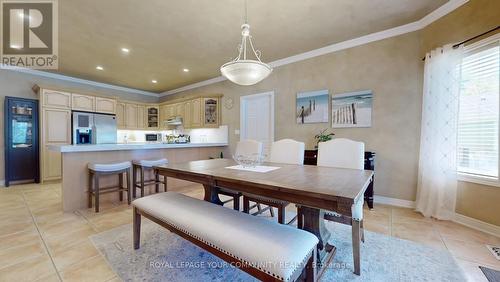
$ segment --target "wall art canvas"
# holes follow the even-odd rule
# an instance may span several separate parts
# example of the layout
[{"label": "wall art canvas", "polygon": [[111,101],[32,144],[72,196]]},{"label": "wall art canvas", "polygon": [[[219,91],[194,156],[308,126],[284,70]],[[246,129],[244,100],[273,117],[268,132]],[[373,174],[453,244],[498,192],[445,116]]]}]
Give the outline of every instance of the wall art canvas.
[{"label": "wall art canvas", "polygon": [[332,128],[372,127],[372,114],[373,94],[371,90],[365,90],[367,91],[352,92],[348,93],[336,94],[332,96]]},{"label": "wall art canvas", "polygon": [[297,93],[296,104],[296,120],[298,124],[319,123],[327,123],[329,120],[329,95],[328,90],[322,90],[318,91],[314,91],[304,92]]}]

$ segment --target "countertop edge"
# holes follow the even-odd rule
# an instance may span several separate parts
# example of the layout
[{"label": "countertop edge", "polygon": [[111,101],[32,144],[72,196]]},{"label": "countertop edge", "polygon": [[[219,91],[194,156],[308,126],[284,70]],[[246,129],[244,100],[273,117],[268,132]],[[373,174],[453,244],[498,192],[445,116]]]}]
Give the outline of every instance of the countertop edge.
[{"label": "countertop edge", "polygon": [[185,144],[107,144],[85,145],[48,145],[48,150],[57,152],[66,153],[88,152],[109,151],[141,150],[162,149],[190,148],[215,147],[223,147],[228,146],[228,143],[189,143]]}]

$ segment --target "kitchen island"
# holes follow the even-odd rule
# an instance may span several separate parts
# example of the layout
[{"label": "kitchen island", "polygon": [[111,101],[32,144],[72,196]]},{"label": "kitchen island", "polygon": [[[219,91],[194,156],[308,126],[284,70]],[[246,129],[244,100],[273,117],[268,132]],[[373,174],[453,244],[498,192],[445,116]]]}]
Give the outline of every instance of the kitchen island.
[{"label": "kitchen island", "polygon": [[[89,185],[87,165],[92,162],[99,163],[105,163],[138,160],[139,159],[152,159],[167,158],[170,163],[176,163],[220,157],[221,151],[226,157],[229,153],[227,143],[195,143],[177,144],[155,143],[129,143],[125,144],[107,144],[85,145],[49,145],[48,150],[62,153],[62,197],[63,211],[70,212],[87,207],[88,183]],[[100,180],[102,187],[117,185],[119,179],[115,176],[103,176]],[[185,186],[191,183],[175,179],[168,179],[168,188],[175,188]],[[100,201],[118,201],[118,193],[103,194]],[[151,175],[146,175],[146,178],[151,177]]]}]

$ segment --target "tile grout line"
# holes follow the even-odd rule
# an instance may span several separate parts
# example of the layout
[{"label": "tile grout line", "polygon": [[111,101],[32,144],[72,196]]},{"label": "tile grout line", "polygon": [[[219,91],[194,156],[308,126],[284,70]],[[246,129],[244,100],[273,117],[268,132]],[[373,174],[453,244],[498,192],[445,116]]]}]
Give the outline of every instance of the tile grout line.
[{"label": "tile grout line", "polygon": [[43,244],[50,259],[55,271],[59,281],[63,281],[56,266],[54,259],[53,259],[49,249],[45,240],[41,233],[38,225],[31,209],[27,202],[26,197],[24,193],[24,191],[21,191],[22,196],[25,204],[29,212],[36,229],[40,238]]}]

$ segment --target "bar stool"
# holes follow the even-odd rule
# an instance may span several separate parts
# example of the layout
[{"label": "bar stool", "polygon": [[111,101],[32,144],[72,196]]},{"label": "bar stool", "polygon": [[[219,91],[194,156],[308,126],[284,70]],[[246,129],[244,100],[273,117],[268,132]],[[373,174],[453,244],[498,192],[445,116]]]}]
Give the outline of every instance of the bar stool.
[{"label": "bar stool", "polygon": [[[123,192],[127,192],[127,201],[130,206],[131,201],[130,186],[130,174],[131,162],[127,161],[126,162],[108,163],[103,164],[93,163],[88,163],[89,177],[88,206],[90,208],[92,208],[92,195],[95,199],[95,212],[99,212],[99,195],[101,194],[113,192],[119,192],[119,197],[120,201],[123,201]],[[104,187],[100,187],[99,182],[99,178],[103,175],[118,175],[119,182],[118,186]],[[123,177],[124,173],[126,176],[127,187],[123,187]]]},{"label": "bar stool", "polygon": [[[133,172],[133,185],[134,185],[132,193],[134,198],[136,198],[136,190],[138,187],[141,191],[141,197],[144,197],[144,188],[147,186],[155,185],[155,190],[157,194],[159,191],[159,184],[163,184],[165,193],[167,190],[167,184],[166,177],[163,177],[163,181],[160,181],[158,171],[153,171],[154,175],[154,179],[146,180],[144,176],[145,171],[153,170],[154,166],[164,165],[168,163],[168,160],[164,158],[160,159],[154,160],[134,160],[133,163],[132,174]],[[138,170],[140,175],[139,182],[137,179],[137,172]]]}]

